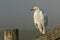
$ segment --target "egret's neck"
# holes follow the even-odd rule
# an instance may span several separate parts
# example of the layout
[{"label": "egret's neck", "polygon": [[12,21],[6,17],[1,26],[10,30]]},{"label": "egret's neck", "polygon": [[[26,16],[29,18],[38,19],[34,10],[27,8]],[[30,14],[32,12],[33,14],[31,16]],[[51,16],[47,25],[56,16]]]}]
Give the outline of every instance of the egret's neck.
[{"label": "egret's neck", "polygon": [[41,15],[39,16],[43,15],[42,12],[43,11],[37,10],[34,12],[34,15]]},{"label": "egret's neck", "polygon": [[35,14],[40,12],[40,10],[37,10],[34,12]]}]

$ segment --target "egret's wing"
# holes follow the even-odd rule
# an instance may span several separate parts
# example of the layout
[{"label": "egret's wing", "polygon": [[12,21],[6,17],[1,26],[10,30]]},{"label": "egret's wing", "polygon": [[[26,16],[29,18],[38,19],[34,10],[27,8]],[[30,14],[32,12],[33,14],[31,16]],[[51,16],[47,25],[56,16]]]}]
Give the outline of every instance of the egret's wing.
[{"label": "egret's wing", "polygon": [[44,15],[45,13],[44,18],[45,26],[47,26],[48,22],[48,18],[45,12]]},{"label": "egret's wing", "polygon": [[44,23],[46,27],[48,23],[48,20],[47,13],[43,10],[41,10],[44,16]]}]

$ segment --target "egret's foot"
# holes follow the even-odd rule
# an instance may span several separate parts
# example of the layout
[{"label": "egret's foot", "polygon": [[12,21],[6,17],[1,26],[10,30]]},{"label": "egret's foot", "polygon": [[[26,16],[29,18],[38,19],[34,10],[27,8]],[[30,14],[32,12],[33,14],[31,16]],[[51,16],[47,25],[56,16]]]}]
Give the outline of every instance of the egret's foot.
[{"label": "egret's foot", "polygon": [[45,34],[45,31],[43,31],[42,34]]}]

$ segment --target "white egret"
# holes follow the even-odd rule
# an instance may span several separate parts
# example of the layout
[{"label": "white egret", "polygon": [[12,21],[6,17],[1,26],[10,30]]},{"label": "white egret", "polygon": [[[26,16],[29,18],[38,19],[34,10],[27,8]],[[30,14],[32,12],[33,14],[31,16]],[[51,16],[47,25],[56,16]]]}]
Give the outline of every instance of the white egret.
[{"label": "white egret", "polygon": [[35,25],[43,35],[44,34],[46,33],[46,28],[48,20],[47,15],[43,10],[39,9],[40,8],[36,6],[34,7],[30,10],[34,12],[34,17],[33,17],[34,19],[34,23]]}]

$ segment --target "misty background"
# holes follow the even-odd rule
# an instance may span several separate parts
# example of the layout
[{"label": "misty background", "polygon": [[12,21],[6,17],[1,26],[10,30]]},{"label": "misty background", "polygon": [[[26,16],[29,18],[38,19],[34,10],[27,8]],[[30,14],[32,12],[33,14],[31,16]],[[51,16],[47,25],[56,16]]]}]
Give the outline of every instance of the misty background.
[{"label": "misty background", "polygon": [[[29,10],[32,8],[37,5],[38,7],[46,11],[46,12],[48,16],[48,24],[47,29],[52,29],[52,28],[57,26],[60,25],[60,0],[0,0],[0,31],[12,28],[12,29],[16,29],[16,28],[20,30],[21,32],[19,32],[20,34],[18,35],[22,34],[23,35],[19,36],[23,38],[22,39],[20,38],[22,40],[27,39],[27,36],[25,39],[24,36],[25,35],[25,36],[30,34],[26,33],[28,34],[24,34],[23,33],[22,31],[27,30],[27,31],[31,31],[36,30],[36,29],[33,23],[33,12]],[[31,33],[30,35],[32,36]],[[33,32],[33,34],[34,34],[34,33]],[[38,32],[38,34],[39,34],[39,33]],[[36,34],[35,33],[35,35],[36,35]],[[31,39],[32,39],[32,38],[31,37]]]}]

